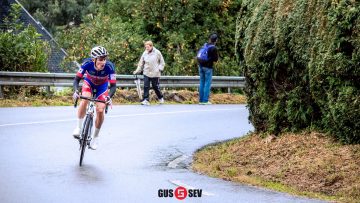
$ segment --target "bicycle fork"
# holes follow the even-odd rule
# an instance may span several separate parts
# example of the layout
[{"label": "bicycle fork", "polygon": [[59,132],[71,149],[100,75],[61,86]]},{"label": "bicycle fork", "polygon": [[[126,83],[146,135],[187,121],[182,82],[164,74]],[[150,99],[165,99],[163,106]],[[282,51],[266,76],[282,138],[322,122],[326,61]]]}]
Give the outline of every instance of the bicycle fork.
[{"label": "bicycle fork", "polygon": [[[79,141],[80,149],[81,151],[82,143],[82,142],[86,141],[86,145],[84,146],[89,146],[92,139],[91,135],[92,131],[93,120],[93,116],[91,115],[87,115],[84,123],[83,128],[81,131],[82,132]],[[85,129],[88,128],[88,130]],[[85,136],[85,140],[84,138]]]}]

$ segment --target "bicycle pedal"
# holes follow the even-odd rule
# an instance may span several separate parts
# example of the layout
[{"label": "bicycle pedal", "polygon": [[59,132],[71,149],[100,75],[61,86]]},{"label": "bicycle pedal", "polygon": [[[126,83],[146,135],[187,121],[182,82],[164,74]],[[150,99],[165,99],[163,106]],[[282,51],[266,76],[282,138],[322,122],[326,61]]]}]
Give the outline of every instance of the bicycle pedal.
[{"label": "bicycle pedal", "polygon": [[73,135],[74,140],[75,139],[79,139],[78,140],[82,138],[79,136]]}]

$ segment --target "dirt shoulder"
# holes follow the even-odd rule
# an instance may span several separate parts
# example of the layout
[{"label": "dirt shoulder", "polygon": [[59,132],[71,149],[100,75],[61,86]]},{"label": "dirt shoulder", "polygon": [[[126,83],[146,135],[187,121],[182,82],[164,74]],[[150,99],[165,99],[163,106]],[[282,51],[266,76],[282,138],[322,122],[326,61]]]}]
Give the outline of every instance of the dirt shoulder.
[{"label": "dirt shoulder", "polygon": [[275,190],[303,196],[343,202],[360,202],[360,145],[342,145],[334,141],[330,138],[320,133],[303,133],[301,134],[286,134],[277,138],[273,137],[263,138],[255,134],[249,135],[243,138],[237,139],[222,143],[205,147],[194,154],[194,161],[192,167],[194,171],[216,177],[231,181],[269,188]]},{"label": "dirt shoulder", "polygon": [[[72,92],[69,91],[58,95],[47,96],[39,94],[34,94],[30,96],[28,92],[24,93],[23,92],[17,95],[9,96],[4,99],[0,99],[0,107],[42,106],[66,106],[73,105],[72,96]],[[163,90],[164,98],[166,103],[175,104],[198,104],[198,92],[191,91],[187,90]],[[210,101],[214,104],[246,104],[246,96],[239,94],[232,94],[222,93],[220,94],[211,94]],[[135,104],[141,102],[135,89],[130,89],[128,90],[124,89],[122,90],[117,90],[116,94],[113,99],[113,104]],[[150,103],[157,103],[157,99],[155,93],[152,91],[150,91]]]}]

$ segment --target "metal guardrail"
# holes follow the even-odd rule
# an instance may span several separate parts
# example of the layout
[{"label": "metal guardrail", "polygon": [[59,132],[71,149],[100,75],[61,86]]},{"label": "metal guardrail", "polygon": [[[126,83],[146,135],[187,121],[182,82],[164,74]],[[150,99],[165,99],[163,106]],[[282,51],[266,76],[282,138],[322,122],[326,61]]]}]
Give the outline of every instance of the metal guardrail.
[{"label": "metal guardrail", "polygon": [[[8,72],[0,71],[0,85],[8,85],[12,86],[16,85],[21,86],[47,86],[68,87],[72,86],[75,75],[74,73],[48,73],[26,72]],[[161,87],[175,87],[199,87],[199,76],[161,76]],[[213,76],[212,87],[235,87],[240,88],[244,87],[245,83],[245,77],[221,76]],[[117,86],[122,87],[135,87],[134,80],[136,76],[130,75],[117,75]],[[142,79],[142,75],[138,77]]]},{"label": "metal guardrail", "polygon": [[[0,86],[43,86],[50,87],[48,86],[63,87],[71,87],[73,84],[73,80],[75,76],[75,73],[49,73],[27,72],[12,72],[0,71]],[[199,85],[199,76],[161,76],[161,87],[166,88],[197,88]],[[245,85],[245,77],[221,76],[213,76],[212,87],[227,88],[230,92],[230,88],[243,88]],[[136,76],[132,75],[116,75],[118,87],[136,87],[134,81]],[[142,79],[144,76],[137,76]],[[1,93],[1,87],[0,89],[0,95]]]}]

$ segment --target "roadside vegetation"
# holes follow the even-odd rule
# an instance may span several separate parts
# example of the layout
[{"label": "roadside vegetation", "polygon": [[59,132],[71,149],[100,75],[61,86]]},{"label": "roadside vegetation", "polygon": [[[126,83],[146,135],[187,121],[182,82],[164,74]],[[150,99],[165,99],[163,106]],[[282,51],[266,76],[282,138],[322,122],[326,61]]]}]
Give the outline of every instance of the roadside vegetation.
[{"label": "roadside vegetation", "polygon": [[50,51],[50,44],[40,39],[40,34],[36,32],[35,28],[31,26],[26,26],[19,20],[21,7],[17,4],[12,4],[12,11],[10,15],[5,18],[3,23],[0,21],[0,71],[13,71],[22,72],[26,71],[31,72],[43,72],[47,71],[47,65],[48,55]]},{"label": "roadside vegetation", "polygon": [[282,0],[252,0],[242,2],[237,23],[236,36],[239,43],[240,62],[243,66],[246,79],[245,91],[250,115],[249,119],[255,129],[254,133],[243,138],[206,147],[194,155],[193,170],[227,180],[265,187],[294,194],[344,202],[360,202],[360,68],[360,2],[349,0],[332,1]]},{"label": "roadside vegetation", "polygon": [[207,146],[195,153],[192,168],[196,172],[230,181],[268,188],[274,190],[302,196],[340,202],[360,202],[360,145],[344,145],[324,134],[313,132],[303,132],[298,134],[286,133],[280,136],[276,137],[272,135],[257,134],[253,133],[244,137],[225,142]]},{"label": "roadside vegetation", "polygon": [[[131,74],[135,67],[143,50],[143,41],[152,40],[154,44],[163,54],[166,64],[163,74],[168,75],[198,75],[197,63],[195,58],[197,50],[208,40],[208,36],[213,32],[218,33],[219,37],[218,43],[220,58],[213,75],[230,76],[239,76],[243,73],[236,59],[236,53],[234,46],[236,20],[240,7],[241,1],[229,1],[215,0],[211,1],[185,0],[180,1],[168,0],[159,1],[149,0],[68,0],[61,1],[55,0],[44,1],[39,0],[20,0],[23,5],[53,33],[59,43],[69,54],[64,65],[74,60],[81,62],[85,57],[89,57],[89,50],[96,45],[102,45],[110,52],[110,60],[116,65],[118,74]],[[68,71],[68,66],[63,68]]]},{"label": "roadside vegetation", "polygon": [[[213,103],[246,103],[249,110],[249,120],[255,129],[254,133],[243,138],[206,147],[194,155],[193,170],[227,180],[265,187],[294,194],[344,202],[360,202],[360,157],[359,153],[360,131],[360,2],[355,0],[312,1],[304,0],[248,0],[236,1],[218,0],[210,1],[188,0],[184,1],[124,0],[95,1],[89,0],[67,0],[61,1],[21,0],[29,11],[49,26],[58,41],[68,52],[67,62],[75,60],[79,62],[85,57],[92,46],[100,44],[110,50],[110,58],[116,65],[118,74],[131,74],[142,51],[144,40],[152,40],[157,48],[163,52],[166,64],[164,75],[197,75],[197,67],[195,56],[197,49],[204,43],[211,32],[218,33],[220,59],[214,70],[214,75],[236,76],[245,75],[246,81],[245,94],[213,94],[211,99]],[[0,52],[2,68],[9,64],[7,71],[47,71],[40,68],[46,63],[47,45],[39,42],[31,27],[18,29],[15,12],[0,33]],[[0,99],[0,106],[72,105],[71,91],[51,95],[31,89],[19,92],[4,90],[6,99]],[[197,92],[188,90],[167,90],[164,99],[171,103],[197,103]],[[136,90],[120,90],[114,99],[114,104],[138,103]],[[65,71],[72,70],[64,66]]]},{"label": "roadside vegetation", "polygon": [[[73,92],[71,88],[66,88],[60,91],[51,91],[50,94],[46,92],[44,88],[34,87],[10,88],[8,87],[3,89],[5,95],[4,99],[0,99],[0,107],[41,106],[69,106],[73,105],[72,96]],[[198,104],[198,92],[191,90],[181,89],[177,90],[163,90],[164,97],[166,104]],[[241,92],[228,94],[229,93],[222,93],[219,89],[219,93],[215,93],[211,95],[210,100],[213,104],[246,104],[246,97]],[[113,99],[113,105],[128,104],[139,104],[140,101],[137,94],[136,89],[118,89]],[[150,94],[150,102],[157,103],[157,98],[154,92],[151,89]]]}]

